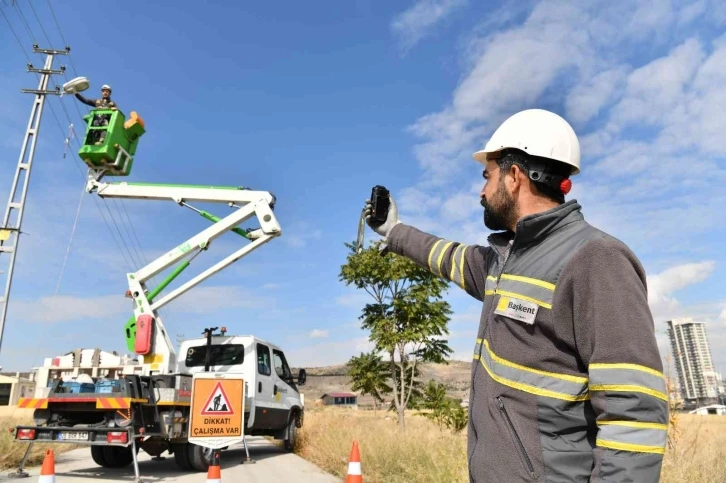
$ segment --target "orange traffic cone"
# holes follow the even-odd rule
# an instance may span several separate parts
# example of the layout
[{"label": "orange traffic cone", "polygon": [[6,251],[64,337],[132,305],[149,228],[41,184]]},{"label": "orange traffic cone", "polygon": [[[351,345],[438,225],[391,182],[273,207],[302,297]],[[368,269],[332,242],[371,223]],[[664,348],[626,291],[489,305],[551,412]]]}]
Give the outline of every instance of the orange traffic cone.
[{"label": "orange traffic cone", "polygon": [[221,483],[221,471],[219,463],[219,459],[220,457],[219,452],[215,452],[212,457],[211,465],[208,468],[207,483]]},{"label": "orange traffic cone", "polygon": [[345,483],[363,483],[360,458],[358,443],[354,440],[349,458],[348,471]]},{"label": "orange traffic cone", "polygon": [[55,483],[55,473],[54,454],[52,449],[47,449],[45,456],[40,472],[38,483]]}]

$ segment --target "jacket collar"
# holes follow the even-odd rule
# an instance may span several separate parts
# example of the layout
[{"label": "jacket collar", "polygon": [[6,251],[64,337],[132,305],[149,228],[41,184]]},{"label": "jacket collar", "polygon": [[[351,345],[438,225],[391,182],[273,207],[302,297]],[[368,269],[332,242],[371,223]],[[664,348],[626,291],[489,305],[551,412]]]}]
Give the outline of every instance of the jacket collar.
[{"label": "jacket collar", "polygon": [[575,200],[570,200],[558,206],[546,211],[526,216],[520,219],[517,224],[516,234],[511,231],[500,232],[491,234],[488,238],[489,243],[498,251],[502,249],[512,242],[518,246],[526,245],[541,240],[556,230],[572,222],[584,220],[584,217],[581,212],[581,205]]}]

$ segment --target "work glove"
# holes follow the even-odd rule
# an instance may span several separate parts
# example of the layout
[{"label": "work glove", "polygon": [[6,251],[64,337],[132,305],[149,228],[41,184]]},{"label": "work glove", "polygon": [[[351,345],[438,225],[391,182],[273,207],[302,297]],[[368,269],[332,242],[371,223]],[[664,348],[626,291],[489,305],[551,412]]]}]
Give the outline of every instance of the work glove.
[{"label": "work glove", "polygon": [[390,204],[386,221],[382,223],[371,220],[372,208],[371,200],[367,199],[364,208],[364,214],[367,224],[378,234],[387,238],[390,232],[393,227],[401,222],[398,217],[397,207],[392,196],[389,195]]}]

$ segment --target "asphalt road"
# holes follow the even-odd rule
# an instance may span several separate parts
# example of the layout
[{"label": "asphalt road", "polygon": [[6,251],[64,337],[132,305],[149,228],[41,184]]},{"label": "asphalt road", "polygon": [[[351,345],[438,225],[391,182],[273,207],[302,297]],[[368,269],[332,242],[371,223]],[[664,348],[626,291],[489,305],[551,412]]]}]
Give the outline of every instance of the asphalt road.
[{"label": "asphalt road", "polygon": [[[235,445],[221,452],[221,477],[223,482],[266,483],[288,482],[301,483],[341,483],[343,480],[331,475],[304,459],[270,443],[262,437],[248,437],[249,457],[257,462],[253,464],[241,464],[246,455],[242,444]],[[134,482],[133,464],[121,469],[107,469],[97,466],[90,457],[90,449],[84,448],[63,453],[55,456],[56,483],[91,483]],[[141,450],[138,455],[141,481],[145,483],[173,483],[206,483],[206,472],[185,472],[176,466],[173,455],[165,454],[163,461],[152,461],[150,456]],[[17,482],[37,482],[40,467],[26,468],[30,478],[13,478],[4,473],[0,481]]]}]

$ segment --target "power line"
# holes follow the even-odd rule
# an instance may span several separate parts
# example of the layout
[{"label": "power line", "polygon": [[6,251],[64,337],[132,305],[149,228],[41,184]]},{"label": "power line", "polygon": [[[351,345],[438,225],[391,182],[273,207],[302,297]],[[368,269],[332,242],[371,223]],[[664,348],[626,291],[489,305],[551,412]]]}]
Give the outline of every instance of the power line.
[{"label": "power line", "polygon": [[37,40],[34,36],[24,15],[18,3],[14,3],[17,10],[26,29],[26,30],[33,41],[34,44],[37,44]]},{"label": "power line", "polygon": [[48,45],[52,45],[52,43],[40,20],[40,19],[32,4],[31,0],[28,0],[28,3],[37,21],[48,43]]},{"label": "power line", "polygon": [[[122,255],[127,266],[132,266],[136,264],[130,251],[124,240],[115,218],[106,204],[104,204],[115,227],[121,238],[121,243],[118,242],[109,223],[98,202],[94,196],[94,202],[102,217],[104,222],[109,230],[113,239]],[[18,42],[21,49],[29,63],[32,62],[18,36],[9,20],[3,11],[5,19],[13,34]],[[20,14],[26,29],[31,39],[35,41],[35,37],[25,18],[24,14],[16,2],[15,6]],[[53,104],[48,103],[57,125],[62,135],[63,135],[63,129],[52,105]],[[71,118],[64,104],[59,100],[67,120],[72,125]],[[81,147],[77,138],[74,138],[79,149]],[[127,252],[128,253],[132,263],[126,257]],[[81,174],[85,181],[85,176],[81,170]],[[79,162],[76,158],[76,166]],[[122,249],[126,248],[126,254]],[[64,37],[62,32],[60,37]],[[39,24],[41,20],[38,18]]]},{"label": "power line", "polygon": [[[123,216],[118,206],[118,202],[114,198],[114,205],[118,212],[121,223],[126,231],[132,248],[138,258],[134,258],[129,247],[124,238],[114,216],[105,199],[103,203],[121,240],[120,244],[117,239],[106,217],[97,200],[93,196],[96,207],[99,211],[107,228],[127,265],[142,265],[136,260],[143,260],[143,264],[149,264],[148,259],[145,253],[125,205],[124,200],[119,201],[128,222],[128,226],[124,223]],[[68,45],[67,41],[51,3],[47,0],[48,7],[52,16],[61,38],[66,46]],[[10,5],[15,6],[18,10],[22,21],[30,37],[35,41],[35,37],[20,6],[14,2]],[[42,22],[31,2],[33,0],[28,0],[31,9],[46,39],[51,42],[47,31],[44,27]],[[5,18],[29,63],[30,59],[19,37],[12,28],[9,19],[5,16],[3,11]],[[73,126],[70,115],[61,98],[59,100],[63,111],[71,127]],[[48,103],[57,125],[63,136],[63,129],[51,103]],[[77,77],[78,73],[72,56],[68,52],[67,57],[70,61],[74,75]],[[73,103],[79,118],[83,120],[83,115],[77,103]],[[79,160],[74,157],[76,164],[85,180],[85,176],[80,166]],[[76,135],[73,139],[80,150],[81,145]],[[64,69],[63,74],[66,79],[68,79],[68,74]],[[140,250],[136,250],[136,245],[130,240],[135,240]],[[157,284],[156,277],[152,277],[151,281]],[[78,222],[78,212],[74,224]],[[66,140],[66,141],[70,147],[70,140]],[[127,253],[132,263],[126,257]]]},{"label": "power line", "polygon": [[26,58],[30,64],[31,60],[24,48],[22,42],[15,31],[6,14],[2,8],[0,8],[0,13],[2,13],[10,29],[10,30],[14,36],[18,43]]}]

